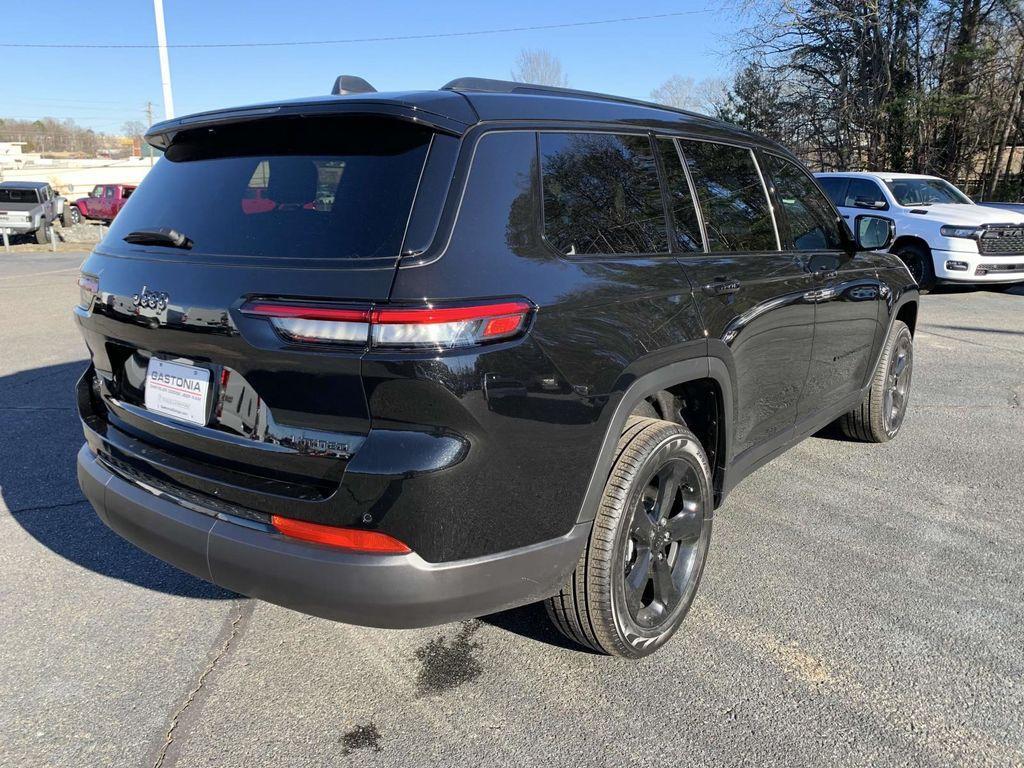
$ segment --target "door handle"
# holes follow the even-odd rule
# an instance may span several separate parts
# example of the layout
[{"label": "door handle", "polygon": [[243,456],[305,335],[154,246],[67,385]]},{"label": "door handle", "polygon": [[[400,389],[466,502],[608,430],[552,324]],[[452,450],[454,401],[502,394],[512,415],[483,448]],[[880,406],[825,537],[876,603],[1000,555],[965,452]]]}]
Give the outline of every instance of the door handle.
[{"label": "door handle", "polygon": [[712,296],[719,296],[737,293],[740,290],[741,284],[739,280],[725,280],[719,279],[702,286],[702,291],[706,294]]}]

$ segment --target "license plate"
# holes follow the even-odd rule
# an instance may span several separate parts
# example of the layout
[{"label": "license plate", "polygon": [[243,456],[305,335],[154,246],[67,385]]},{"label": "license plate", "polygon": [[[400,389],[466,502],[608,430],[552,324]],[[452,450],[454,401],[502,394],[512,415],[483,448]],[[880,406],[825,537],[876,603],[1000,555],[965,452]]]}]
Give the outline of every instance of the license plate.
[{"label": "license plate", "polygon": [[145,392],[145,405],[148,410],[183,421],[200,425],[206,425],[207,397],[209,388],[210,374],[208,370],[180,363],[155,358],[151,358],[148,365]]}]

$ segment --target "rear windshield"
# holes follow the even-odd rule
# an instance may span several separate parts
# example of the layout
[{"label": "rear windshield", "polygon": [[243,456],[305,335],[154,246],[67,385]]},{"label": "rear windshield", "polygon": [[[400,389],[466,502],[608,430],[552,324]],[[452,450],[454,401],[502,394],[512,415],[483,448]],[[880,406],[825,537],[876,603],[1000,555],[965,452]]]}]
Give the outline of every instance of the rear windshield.
[{"label": "rear windshield", "polygon": [[0,189],[0,203],[35,203],[39,201],[36,189],[13,189],[7,188],[5,189]]},{"label": "rear windshield", "polygon": [[430,140],[430,131],[418,126],[380,118],[335,117],[281,119],[192,131],[177,137],[111,225],[107,242],[117,245],[132,231],[169,227],[193,240],[192,253],[268,257],[348,259],[397,256]]}]

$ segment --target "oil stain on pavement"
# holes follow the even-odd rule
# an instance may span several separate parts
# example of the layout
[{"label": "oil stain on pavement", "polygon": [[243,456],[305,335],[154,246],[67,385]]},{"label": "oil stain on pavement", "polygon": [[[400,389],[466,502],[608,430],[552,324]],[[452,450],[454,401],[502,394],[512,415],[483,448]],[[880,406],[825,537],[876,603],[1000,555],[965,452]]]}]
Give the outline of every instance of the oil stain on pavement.
[{"label": "oil stain on pavement", "polygon": [[348,755],[357,750],[371,750],[375,752],[381,752],[380,744],[381,736],[375,724],[371,722],[364,725],[358,725],[343,734],[341,741],[343,745],[343,754]]},{"label": "oil stain on pavement", "polygon": [[415,651],[415,655],[421,664],[417,680],[417,685],[420,695],[427,695],[445,692],[477,678],[482,674],[482,667],[473,654],[481,646],[471,638],[482,626],[478,620],[462,622],[458,633],[450,641],[443,637],[437,637]]}]

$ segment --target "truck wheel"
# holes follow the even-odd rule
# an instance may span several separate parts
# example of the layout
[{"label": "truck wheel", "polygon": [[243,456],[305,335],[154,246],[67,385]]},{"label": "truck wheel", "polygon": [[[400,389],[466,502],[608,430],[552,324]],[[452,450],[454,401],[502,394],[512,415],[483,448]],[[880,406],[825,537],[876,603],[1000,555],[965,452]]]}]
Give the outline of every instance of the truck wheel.
[{"label": "truck wheel", "polygon": [[932,288],[935,283],[934,263],[929,249],[913,243],[908,243],[897,248],[894,252],[906,265],[922,291],[926,291]]},{"label": "truck wheel", "polygon": [[34,233],[34,239],[37,244],[42,245],[49,243],[49,230],[47,221],[43,221]]},{"label": "truck wheel", "polygon": [[845,435],[853,439],[867,442],[884,443],[894,438],[899,431],[904,420],[909,399],[913,367],[913,338],[908,326],[898,319],[894,324],[877,364],[868,393],[860,405],[840,418],[839,425]]},{"label": "truck wheel", "polygon": [[705,565],[711,535],[713,498],[709,464],[701,446],[693,434],[683,426],[656,419],[631,416],[618,443],[615,461],[586,547],[568,583],[545,604],[554,625],[570,639],[597,652],[637,659],[652,653],[674,635],[692,604]]},{"label": "truck wheel", "polygon": [[77,206],[66,206],[62,214],[62,223],[65,228],[79,224],[81,220],[81,213]]}]

